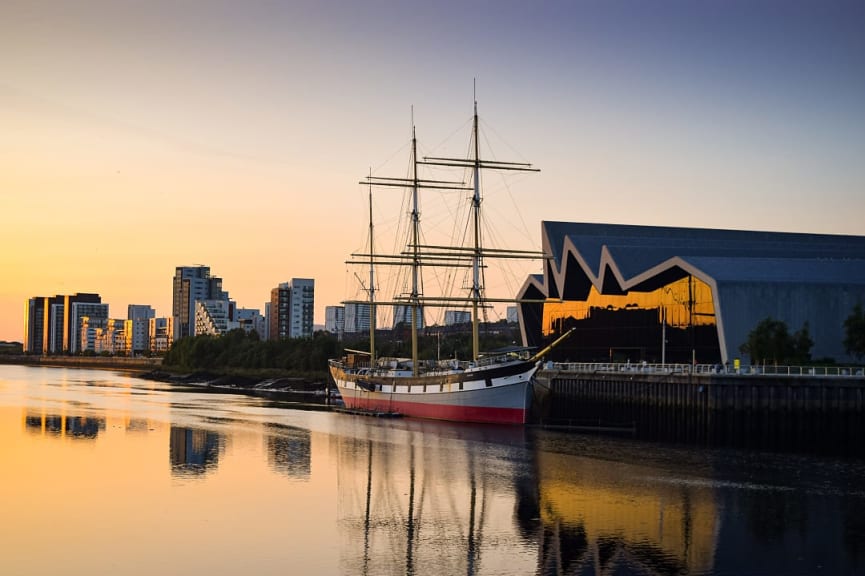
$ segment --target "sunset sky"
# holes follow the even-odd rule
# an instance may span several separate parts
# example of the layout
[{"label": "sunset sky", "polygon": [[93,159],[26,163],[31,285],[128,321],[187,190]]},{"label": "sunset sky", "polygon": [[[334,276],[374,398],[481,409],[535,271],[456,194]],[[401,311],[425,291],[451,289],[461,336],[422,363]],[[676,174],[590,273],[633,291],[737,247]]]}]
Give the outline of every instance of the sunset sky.
[{"label": "sunset sky", "polygon": [[498,159],[532,162],[543,171],[487,193],[487,203],[498,202],[528,232],[510,231],[513,248],[540,249],[540,221],[554,220],[864,235],[865,231],[865,3],[858,1],[460,1],[412,2],[161,0],[2,0],[0,14],[0,340],[23,340],[25,302],[30,297],[98,291],[114,318],[125,318],[127,304],[151,304],[161,317],[171,314],[171,280],[177,265],[207,264],[241,307],[262,309],[272,287],[297,276],[316,279],[316,324],[324,323],[324,307],[354,295],[344,260],[365,241],[367,190],[357,182],[369,172],[400,177],[407,164],[412,114],[424,152],[462,155],[466,150],[475,79],[482,124]]}]

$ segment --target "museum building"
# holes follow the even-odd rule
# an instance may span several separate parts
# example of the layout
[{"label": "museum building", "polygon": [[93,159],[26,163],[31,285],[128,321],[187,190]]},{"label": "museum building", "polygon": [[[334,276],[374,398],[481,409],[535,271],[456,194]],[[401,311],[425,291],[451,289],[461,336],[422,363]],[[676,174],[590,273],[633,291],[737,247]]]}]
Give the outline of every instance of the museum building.
[{"label": "museum building", "polygon": [[540,346],[553,335],[575,328],[571,336],[556,349],[556,360],[576,362],[720,363],[751,362],[740,350],[757,324],[767,318],[783,321],[791,334],[806,328],[814,343],[810,357],[846,363],[855,361],[846,353],[844,323],[858,303],[865,307],[865,237],[855,236],[559,222],[542,222],[543,250],[546,256],[543,274],[528,277],[518,296],[523,341],[530,346]]}]

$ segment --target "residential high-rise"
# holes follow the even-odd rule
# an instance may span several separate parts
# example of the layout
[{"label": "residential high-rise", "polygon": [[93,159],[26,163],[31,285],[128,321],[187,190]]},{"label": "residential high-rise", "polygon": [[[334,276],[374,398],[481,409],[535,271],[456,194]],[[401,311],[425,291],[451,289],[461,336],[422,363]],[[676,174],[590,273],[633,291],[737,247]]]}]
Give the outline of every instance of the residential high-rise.
[{"label": "residential high-rise", "polygon": [[84,350],[81,346],[82,340],[81,331],[83,318],[87,317],[91,323],[91,326],[96,326],[100,320],[107,320],[109,316],[109,305],[105,304],[83,301],[73,301],[70,305],[65,305],[65,316],[68,320],[69,328],[68,348],[64,347],[69,353],[74,354]]},{"label": "residential high-rise", "polygon": [[518,313],[517,306],[507,306],[506,311],[506,318],[508,323],[518,323]]},{"label": "residential high-rise", "polygon": [[77,340],[80,317],[72,315],[72,305],[78,303],[85,304],[101,304],[101,299],[98,294],[90,293],[79,293],[72,295],[59,295],[52,297],[33,297],[28,300],[25,313],[25,325],[24,352],[38,354],[50,354],[71,353],[78,349]]},{"label": "residential high-rise", "polygon": [[[81,316],[108,317],[108,304],[101,304],[101,295],[94,293],[78,293],[63,296],[63,331],[62,352],[74,353],[79,349],[78,334],[80,326],[80,320]],[[99,307],[91,309],[84,305],[98,305]]]},{"label": "residential high-rise", "polygon": [[105,353],[113,355],[122,355],[129,354],[128,341],[128,326],[131,321],[123,319],[113,319],[83,316],[80,320],[79,333],[79,341],[76,347],[77,351],[99,354]]},{"label": "residential high-rise", "polygon": [[446,310],[445,315],[444,322],[446,326],[450,326],[459,324],[463,324],[471,322],[471,314],[469,311],[457,310]]},{"label": "residential high-rise", "polygon": [[195,335],[195,302],[199,300],[228,300],[228,294],[222,291],[222,278],[210,277],[210,268],[206,266],[197,266],[187,267],[182,266],[176,267],[176,271],[173,281],[173,294],[172,313],[174,320],[175,340],[183,337]]},{"label": "residential high-rise", "polygon": [[345,306],[327,306],[325,309],[325,330],[337,336],[338,339],[341,339],[345,331]]},{"label": "residential high-rise", "polygon": [[255,331],[258,335],[260,339],[265,339],[264,318],[257,309],[240,308],[236,310],[236,320],[238,327],[249,333]]},{"label": "residential high-rise", "polygon": [[49,312],[45,309],[49,298],[38,296],[30,298],[27,302],[25,309],[25,321],[23,349],[25,353],[34,354],[42,354],[47,353],[48,325]]},{"label": "residential high-rise", "polygon": [[313,333],[314,293],[314,279],[293,278],[290,282],[282,283],[271,291],[270,322],[269,339],[276,340],[287,338],[298,338],[311,337]]},{"label": "residential high-rise", "polygon": [[344,330],[345,333],[368,333],[370,329],[370,304],[352,303],[345,303]]},{"label": "residential high-rise", "polygon": [[206,300],[196,300],[195,305],[195,335],[212,335],[219,336],[237,327],[237,323],[230,319],[230,305],[227,299],[210,299]]},{"label": "residential high-rise", "polygon": [[[96,352],[96,344],[100,337],[102,332],[106,327],[108,322],[108,318],[98,317],[90,317],[86,315],[80,318],[80,324],[77,330],[78,338],[75,349],[80,352]],[[103,350],[100,344],[100,352]]]},{"label": "residential high-rise", "polygon": [[50,309],[48,341],[48,354],[59,354],[63,353],[64,311],[63,297],[57,296],[49,299]]},{"label": "residential high-rise", "polygon": [[[401,325],[406,328],[411,326],[414,307],[406,305],[394,305],[393,310],[393,327],[396,328]],[[417,310],[416,323],[417,321],[417,328],[420,329],[424,327],[424,311],[422,307]]]},{"label": "residential high-rise", "polygon": [[141,305],[129,304],[127,318],[128,322],[127,327],[127,338],[129,342],[127,352],[131,355],[141,353],[149,349],[149,320],[155,317],[155,311],[150,305]]},{"label": "residential high-rise", "polygon": [[149,321],[149,349],[151,353],[160,354],[164,354],[170,347],[173,341],[174,330],[172,317],[164,317],[162,318],[151,318]]}]

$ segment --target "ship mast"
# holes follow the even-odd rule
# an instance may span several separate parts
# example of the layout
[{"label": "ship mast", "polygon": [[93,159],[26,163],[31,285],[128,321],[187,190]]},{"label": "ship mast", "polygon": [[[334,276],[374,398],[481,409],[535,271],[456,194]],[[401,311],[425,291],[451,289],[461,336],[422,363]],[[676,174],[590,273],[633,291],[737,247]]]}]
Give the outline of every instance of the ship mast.
[{"label": "ship mast", "polygon": [[487,301],[484,296],[481,275],[484,254],[491,254],[497,257],[543,257],[542,254],[521,253],[516,251],[494,251],[484,250],[482,243],[481,208],[482,200],[480,184],[480,174],[482,169],[540,172],[529,163],[506,162],[481,159],[479,149],[479,125],[476,100],[475,98],[472,130],[473,150],[473,158],[456,158],[424,157],[424,164],[432,165],[471,168],[473,175],[473,192],[471,210],[473,244],[471,248],[472,285],[470,298],[472,313],[472,348],[473,360],[477,361],[480,355],[479,342],[479,311]]},{"label": "ship mast", "polygon": [[370,289],[371,323],[371,349],[374,338],[374,327],[373,310],[374,302],[373,269],[375,264],[393,265],[398,266],[406,264],[405,254],[396,255],[390,254],[376,254],[372,241],[373,226],[372,221],[371,190],[372,186],[410,188],[412,196],[411,209],[411,236],[408,256],[410,261],[411,279],[411,290],[408,298],[394,304],[405,306],[407,301],[411,314],[412,362],[414,375],[417,376],[419,371],[418,334],[421,318],[420,276],[422,260],[420,237],[419,193],[420,189],[467,190],[462,182],[420,179],[418,173],[417,143],[415,126],[412,122],[411,174],[409,178],[377,177],[370,175],[361,184],[367,184],[370,188],[370,252],[366,254],[352,254],[352,256],[368,258],[370,269]]},{"label": "ship mast", "polygon": [[[369,241],[370,249],[369,272],[369,305],[370,327],[370,367],[375,367],[375,347],[376,315],[375,298],[374,269],[374,256],[375,252],[374,247],[374,229],[373,218],[372,195],[372,185],[370,182],[369,187]],[[371,168],[370,170],[370,179],[371,177]]]},{"label": "ship mast", "polygon": [[[428,157],[418,160],[416,130],[412,121],[411,174],[406,178],[368,176],[361,184],[411,189],[411,224],[409,246],[400,254],[376,254],[372,241],[372,211],[370,198],[370,252],[366,254],[352,254],[353,258],[368,259],[370,270],[369,303],[371,307],[371,348],[374,341],[374,282],[373,265],[410,266],[411,278],[410,293],[392,302],[380,302],[376,304],[390,304],[409,308],[411,314],[412,362],[414,376],[419,373],[418,351],[418,331],[420,327],[422,306],[449,306],[456,302],[470,302],[472,314],[472,359],[477,361],[480,355],[479,342],[480,311],[491,302],[514,302],[514,299],[487,298],[484,294],[482,273],[484,258],[542,259],[546,257],[542,252],[487,249],[483,248],[481,213],[482,198],[480,180],[481,169],[488,169],[531,172],[540,172],[530,164],[481,159],[479,140],[479,121],[476,99],[474,105],[472,131],[472,158],[452,158]],[[424,189],[472,191],[471,210],[471,246],[427,246],[421,244],[420,229],[419,192]],[[421,294],[420,274],[422,265],[472,268],[471,294],[466,298],[426,297]],[[471,169],[474,182],[469,188],[462,182],[421,179],[418,173],[418,165],[444,166]]]},{"label": "ship mast", "polygon": [[419,183],[417,169],[417,143],[414,125],[412,127],[412,206],[411,219],[412,249],[410,305],[411,313],[412,357],[413,376],[418,376],[418,317],[420,312],[419,287],[420,262],[418,193]]},{"label": "ship mast", "polygon": [[481,300],[481,293],[480,272],[482,261],[480,231],[480,209],[481,205],[480,186],[480,165],[479,148],[477,103],[475,99],[474,103],[473,126],[474,154],[473,173],[474,188],[472,202],[473,238],[474,238],[472,264],[472,273],[473,279],[471,295],[472,317],[472,340],[473,360],[477,362],[479,354],[479,315],[478,311]]}]

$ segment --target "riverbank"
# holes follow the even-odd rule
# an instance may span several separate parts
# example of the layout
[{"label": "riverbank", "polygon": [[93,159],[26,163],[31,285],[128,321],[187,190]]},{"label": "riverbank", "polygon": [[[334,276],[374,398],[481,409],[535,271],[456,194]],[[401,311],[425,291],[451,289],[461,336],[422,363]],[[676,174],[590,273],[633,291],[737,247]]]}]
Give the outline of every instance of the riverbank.
[{"label": "riverbank", "polygon": [[284,396],[288,395],[326,398],[335,396],[335,388],[329,387],[327,377],[315,378],[293,376],[281,371],[246,371],[240,370],[229,372],[203,371],[182,372],[173,367],[163,367],[161,358],[139,358],[88,356],[43,356],[21,355],[0,355],[0,364],[9,364],[33,366],[83,368],[129,371],[139,378],[180,385],[193,385],[207,388],[256,394],[257,395]]},{"label": "riverbank", "polygon": [[140,372],[151,371],[160,367],[162,363],[162,358],[126,357],[80,356],[44,356],[22,355],[0,355],[0,364],[11,364],[35,366],[64,367],[107,369]]},{"label": "riverbank", "polygon": [[157,369],[137,374],[140,378],[184,386],[193,386],[221,392],[232,392],[319,405],[329,405],[339,397],[335,388],[329,386],[327,380],[314,380],[298,377],[279,375],[268,377],[239,373],[226,374],[206,371],[199,371],[188,373],[179,373],[161,369]]}]

